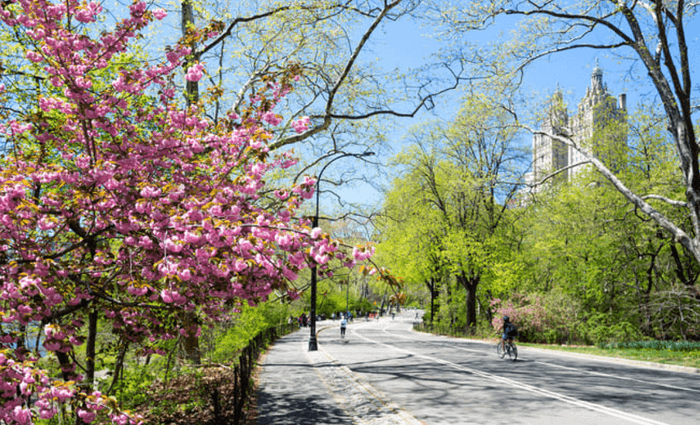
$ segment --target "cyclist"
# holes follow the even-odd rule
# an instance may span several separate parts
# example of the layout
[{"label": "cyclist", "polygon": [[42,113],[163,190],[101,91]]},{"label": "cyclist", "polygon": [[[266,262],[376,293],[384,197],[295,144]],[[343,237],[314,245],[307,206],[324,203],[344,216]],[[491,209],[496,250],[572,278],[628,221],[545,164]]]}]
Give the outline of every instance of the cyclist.
[{"label": "cyclist", "polygon": [[347,325],[347,321],[346,317],[343,317],[340,323],[340,330],[341,338],[344,338],[346,330]]},{"label": "cyclist", "polygon": [[503,318],[503,327],[501,345],[503,352],[505,352],[505,344],[507,340],[512,342],[514,337],[518,335],[517,328],[510,320],[506,314]]}]

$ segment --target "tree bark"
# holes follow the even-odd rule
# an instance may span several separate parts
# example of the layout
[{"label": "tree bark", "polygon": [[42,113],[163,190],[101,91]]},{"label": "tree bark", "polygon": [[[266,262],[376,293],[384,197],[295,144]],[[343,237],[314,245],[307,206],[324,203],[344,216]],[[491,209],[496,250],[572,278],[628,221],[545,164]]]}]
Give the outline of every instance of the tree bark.
[{"label": "tree bark", "polygon": [[[199,341],[199,337],[192,335],[188,334],[183,340],[183,345],[185,353],[186,358],[191,362],[197,365],[201,364],[201,353]],[[196,317],[194,313],[187,313],[187,327],[191,327],[197,325],[197,321]]]},{"label": "tree bark", "polygon": [[480,279],[478,275],[468,276],[462,272],[461,274],[457,275],[457,280],[466,291],[466,320],[465,331],[470,334],[471,334],[475,331],[477,319],[476,310],[477,300],[476,295],[478,286],[480,282]]},{"label": "tree bark", "polygon": [[96,344],[98,320],[98,314],[97,309],[93,307],[90,310],[88,316],[88,334],[86,344],[86,376],[85,381],[87,386],[91,388],[94,382],[96,350]]}]

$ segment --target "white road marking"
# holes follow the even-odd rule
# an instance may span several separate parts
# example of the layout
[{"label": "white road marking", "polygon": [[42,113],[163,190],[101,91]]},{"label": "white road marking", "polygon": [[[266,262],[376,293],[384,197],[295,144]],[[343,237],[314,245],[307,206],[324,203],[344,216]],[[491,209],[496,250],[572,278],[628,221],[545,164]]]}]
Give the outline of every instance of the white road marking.
[{"label": "white road marking", "polygon": [[[700,393],[700,390],[691,388],[682,387],[651,381],[646,381],[638,379],[615,375],[575,368],[538,361],[533,361],[536,363],[552,367],[574,371],[578,373],[624,380],[636,382],[651,386],[663,387],[676,390]],[[483,350],[470,349],[457,346],[446,343],[440,343],[462,351],[483,353]],[[396,334],[391,334],[395,337],[412,340],[418,340],[420,339],[409,336]],[[383,332],[388,333],[387,330],[393,325],[389,325],[382,329]],[[526,358],[519,357],[519,359],[526,360]]]},{"label": "white road marking", "polygon": [[[634,423],[644,425],[667,425],[666,423],[660,422],[607,407],[597,404],[588,402],[548,390],[542,389],[507,378],[495,375],[475,369],[466,367],[452,362],[435,357],[424,355],[408,350],[400,348],[381,342],[372,339],[359,334],[353,328],[352,333],[360,338],[375,344],[397,351],[412,355],[418,358],[427,359],[450,367],[459,370],[513,387],[555,399],[563,402],[622,419]],[[392,325],[383,328],[384,333]]]},{"label": "white road marking", "polygon": [[537,363],[556,368],[565,369],[575,371],[578,373],[582,373],[616,379],[628,380],[652,386],[656,386],[668,388],[676,390],[686,391],[700,393],[700,390],[689,388],[680,387],[672,385],[655,382],[646,381],[622,376],[608,374],[600,372],[590,371],[559,365],[549,363],[545,362],[535,361]]}]

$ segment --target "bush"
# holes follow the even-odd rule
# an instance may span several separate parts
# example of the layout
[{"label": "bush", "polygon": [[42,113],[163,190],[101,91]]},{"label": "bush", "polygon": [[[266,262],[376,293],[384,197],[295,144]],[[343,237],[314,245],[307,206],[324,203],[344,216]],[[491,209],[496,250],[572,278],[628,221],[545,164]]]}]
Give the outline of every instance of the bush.
[{"label": "bush", "polygon": [[585,335],[587,341],[591,342],[598,345],[614,342],[626,342],[641,339],[642,336],[637,326],[627,321],[617,321],[616,318],[608,314],[600,313],[596,313],[588,319],[582,329]]},{"label": "bush", "polygon": [[571,297],[559,291],[555,290],[544,294],[532,294],[528,295],[514,294],[509,300],[493,299],[491,304],[495,314],[492,324],[493,328],[498,332],[502,329],[503,323],[502,317],[505,315],[509,316],[511,321],[517,325],[520,333],[519,339],[524,342],[569,343],[577,339],[575,331],[576,327],[578,305]]},{"label": "bush", "polygon": [[280,314],[275,308],[266,304],[262,304],[255,307],[251,307],[246,305],[241,306],[241,310],[227,326],[222,326],[217,329],[213,350],[206,355],[216,362],[227,363],[231,361],[231,354],[239,351],[248,345],[249,341],[265,329],[279,324],[285,321],[286,311]]}]

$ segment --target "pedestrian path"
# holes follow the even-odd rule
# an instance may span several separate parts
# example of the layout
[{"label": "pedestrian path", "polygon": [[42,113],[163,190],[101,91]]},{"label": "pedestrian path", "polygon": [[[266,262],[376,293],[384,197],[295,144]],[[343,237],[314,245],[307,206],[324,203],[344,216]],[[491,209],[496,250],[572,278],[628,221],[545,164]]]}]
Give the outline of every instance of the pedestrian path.
[{"label": "pedestrian path", "polygon": [[337,403],[324,384],[318,369],[332,366],[330,362],[313,364],[307,355],[308,345],[308,327],[303,330],[295,332],[279,339],[269,348],[264,360],[260,377],[258,393],[258,425],[337,424],[341,425],[354,423],[348,414]]},{"label": "pedestrian path", "polygon": [[308,352],[309,328],[304,328],[276,341],[269,349],[263,362],[258,393],[258,425],[327,424],[394,425],[417,425],[422,423],[408,413],[395,406],[389,405],[378,391],[360,379],[347,367],[338,363],[319,345],[319,351]]}]

